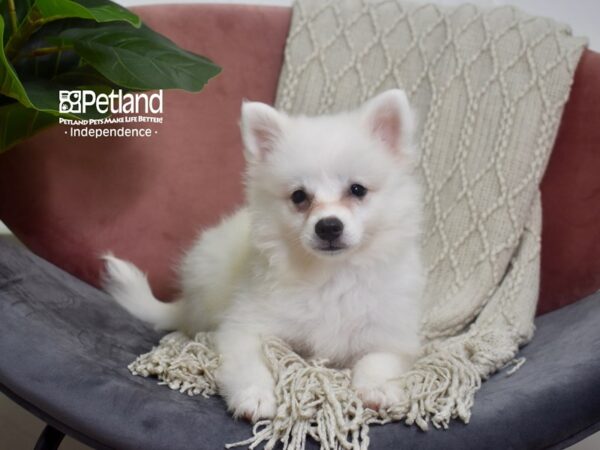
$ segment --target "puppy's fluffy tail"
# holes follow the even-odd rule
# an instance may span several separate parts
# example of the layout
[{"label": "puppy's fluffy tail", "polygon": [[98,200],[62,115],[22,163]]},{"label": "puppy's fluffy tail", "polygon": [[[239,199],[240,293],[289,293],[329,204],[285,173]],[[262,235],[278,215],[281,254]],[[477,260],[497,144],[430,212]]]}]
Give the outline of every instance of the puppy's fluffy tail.
[{"label": "puppy's fluffy tail", "polygon": [[140,320],[150,323],[157,329],[168,330],[178,329],[180,323],[182,302],[164,303],[154,297],[146,276],[133,264],[115,257],[108,253],[101,257],[105,262],[105,270],[102,281],[103,288],[125,309]]}]

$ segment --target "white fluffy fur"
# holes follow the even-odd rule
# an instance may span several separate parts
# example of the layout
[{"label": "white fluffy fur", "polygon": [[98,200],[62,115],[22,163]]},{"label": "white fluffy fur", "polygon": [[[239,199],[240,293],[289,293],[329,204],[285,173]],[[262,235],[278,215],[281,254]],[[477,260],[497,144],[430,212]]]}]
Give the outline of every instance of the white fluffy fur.
[{"label": "white fluffy fur", "polygon": [[[366,404],[377,409],[398,401],[400,394],[389,381],[409,369],[419,349],[419,331],[423,279],[418,242],[421,210],[419,190],[412,172],[416,152],[412,145],[413,117],[404,93],[396,89],[382,93],[355,111],[321,117],[290,117],[261,103],[243,103],[242,128],[247,160],[247,206],[215,227],[203,233],[184,258],[180,271],[182,294],[178,302],[167,305],[154,299],[144,275],[133,265],[107,255],[106,287],[119,304],[136,316],[164,329],[181,329],[191,334],[202,331],[216,330],[216,344],[224,359],[217,375],[220,388],[234,414],[254,420],[275,415],[274,380],[264,361],[260,344],[262,335],[277,335],[303,355],[329,359],[336,366],[353,367],[353,383]],[[345,228],[338,242],[346,248],[332,252],[320,249],[322,242],[314,232],[318,219],[334,216],[341,220]],[[289,199],[293,191],[303,188],[311,201],[299,207]],[[362,200],[351,195],[349,189],[354,182],[367,187],[368,192]]]}]

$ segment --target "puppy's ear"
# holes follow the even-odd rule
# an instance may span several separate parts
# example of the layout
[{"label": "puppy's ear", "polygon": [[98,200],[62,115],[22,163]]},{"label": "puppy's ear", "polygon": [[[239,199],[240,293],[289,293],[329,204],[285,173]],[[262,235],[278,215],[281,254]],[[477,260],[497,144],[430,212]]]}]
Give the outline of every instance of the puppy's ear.
[{"label": "puppy's ear", "polygon": [[252,159],[261,160],[273,149],[279,139],[281,138],[286,117],[284,114],[280,113],[270,106],[259,102],[245,102],[242,104],[241,119],[241,130],[246,152],[246,156]]},{"label": "puppy's ear", "polygon": [[365,123],[370,133],[377,139],[384,143],[385,147],[391,152],[396,155],[412,157],[413,149],[412,141],[414,130],[414,115],[411,109],[406,95],[404,91],[399,89],[393,89],[381,93],[365,103],[363,107],[363,111]]}]

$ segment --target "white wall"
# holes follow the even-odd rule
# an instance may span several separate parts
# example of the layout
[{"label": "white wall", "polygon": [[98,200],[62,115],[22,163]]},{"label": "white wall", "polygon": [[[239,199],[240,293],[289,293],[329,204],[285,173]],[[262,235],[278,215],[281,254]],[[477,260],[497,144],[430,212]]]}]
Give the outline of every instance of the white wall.
[{"label": "white wall", "polygon": [[[478,0],[431,0],[435,3],[453,5],[467,2],[487,6],[510,4],[518,6],[524,10],[534,14],[551,17],[559,21],[567,23],[572,27],[575,34],[586,35],[590,38],[590,47],[600,52],[600,0],[594,0]],[[145,4],[178,3],[224,3],[263,4],[287,6],[292,5],[292,0],[114,0],[125,6]]]}]

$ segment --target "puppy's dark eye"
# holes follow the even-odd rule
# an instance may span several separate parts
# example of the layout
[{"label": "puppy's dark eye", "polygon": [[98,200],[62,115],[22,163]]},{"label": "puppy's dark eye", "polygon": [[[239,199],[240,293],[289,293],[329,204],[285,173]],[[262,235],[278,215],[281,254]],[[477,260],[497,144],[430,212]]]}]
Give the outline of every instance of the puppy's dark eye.
[{"label": "puppy's dark eye", "polygon": [[298,189],[292,193],[290,198],[294,204],[299,205],[306,201],[308,197],[305,191],[301,189]]},{"label": "puppy's dark eye", "polygon": [[351,185],[350,189],[350,193],[354,196],[358,198],[362,198],[366,195],[368,191],[366,187],[356,183]]}]

